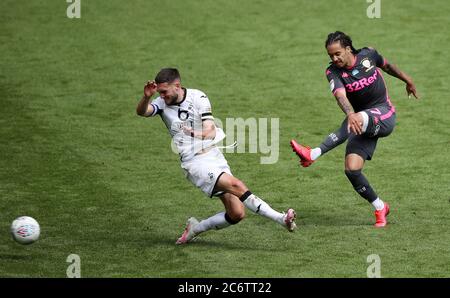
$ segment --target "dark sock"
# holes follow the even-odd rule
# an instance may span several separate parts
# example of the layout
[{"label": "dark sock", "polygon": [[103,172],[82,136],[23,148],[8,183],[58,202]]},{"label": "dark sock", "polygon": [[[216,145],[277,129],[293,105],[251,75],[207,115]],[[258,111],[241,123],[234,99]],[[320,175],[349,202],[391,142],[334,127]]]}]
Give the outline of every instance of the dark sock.
[{"label": "dark sock", "polygon": [[244,202],[251,194],[252,196],[252,192],[248,190],[249,191],[247,191],[239,198],[241,202]]},{"label": "dark sock", "polygon": [[224,216],[226,221],[231,225],[237,224],[239,221],[236,221],[232,220],[230,216],[229,216],[226,212]]},{"label": "dark sock", "polygon": [[348,139],[349,134],[347,130],[347,120],[348,119],[344,120],[340,128],[334,132],[328,135],[326,139],[321,143],[319,147],[321,150],[321,155],[322,155],[343,143],[344,142]]},{"label": "dark sock", "polygon": [[362,174],[361,170],[353,171],[345,170],[345,173],[348,178],[356,191],[358,192],[358,194],[364,198],[370,203],[377,199],[377,195],[370,185],[368,181],[364,175]]}]

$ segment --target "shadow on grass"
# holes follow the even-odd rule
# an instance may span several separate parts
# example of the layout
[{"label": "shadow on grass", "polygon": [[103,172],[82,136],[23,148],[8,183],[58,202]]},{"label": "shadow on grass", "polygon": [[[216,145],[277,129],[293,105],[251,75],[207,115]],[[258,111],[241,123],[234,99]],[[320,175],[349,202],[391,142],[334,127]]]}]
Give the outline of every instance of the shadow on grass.
[{"label": "shadow on grass", "polygon": [[36,258],[30,255],[22,255],[4,254],[0,254],[0,260],[20,261],[27,260],[32,260]]},{"label": "shadow on grass", "polygon": [[337,213],[333,215],[317,212],[315,213],[310,213],[297,221],[299,227],[330,226],[340,227],[344,226],[349,227],[359,227],[357,226],[367,227],[372,226],[375,222],[375,218],[368,216],[365,219],[358,215],[354,216],[346,214],[341,214]]},{"label": "shadow on grass", "polygon": [[225,250],[231,251],[233,250],[242,251],[246,251],[250,250],[254,252],[255,251],[269,252],[270,251],[277,252],[280,250],[275,248],[271,249],[270,246],[263,242],[256,243],[244,242],[238,240],[234,241],[228,239],[220,242],[212,240],[206,239],[196,239],[185,246],[190,246],[201,247],[210,249]]},{"label": "shadow on grass", "polygon": [[179,245],[175,244],[176,240],[175,238],[169,237],[166,235],[152,235],[148,238],[142,243],[144,247],[161,246],[168,246],[177,247],[181,249],[185,248],[194,247],[199,247],[211,249],[226,250],[236,250],[240,251],[244,250],[261,251],[267,252],[268,251],[279,251],[276,249],[270,249],[265,242],[252,243],[246,242],[241,241],[237,236],[235,240],[228,238],[223,241],[219,241],[208,239],[209,238],[207,234],[200,236],[187,244]]}]

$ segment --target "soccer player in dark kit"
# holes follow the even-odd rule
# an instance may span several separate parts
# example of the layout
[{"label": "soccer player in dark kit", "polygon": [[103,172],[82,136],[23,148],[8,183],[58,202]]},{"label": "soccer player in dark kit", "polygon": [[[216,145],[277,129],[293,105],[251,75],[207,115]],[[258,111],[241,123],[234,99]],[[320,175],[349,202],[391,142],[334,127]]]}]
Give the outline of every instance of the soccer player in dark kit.
[{"label": "soccer player in dark kit", "polygon": [[356,191],[374,207],[376,220],[375,227],[384,227],[387,223],[386,217],[389,213],[389,204],[381,200],[362,173],[362,169],[366,160],[371,160],[379,138],[388,136],[394,129],[396,116],[395,109],[390,100],[384,79],[380,69],[406,83],[406,90],[409,97],[413,95],[418,98],[415,85],[410,77],[385,59],[374,49],[365,47],[357,50],[353,47],[351,38],[343,32],[337,31],[328,35],[325,45],[328,54],[332,61],[326,71],[326,75],[329,82],[331,91],[335,97],[339,106],[347,116],[339,129],[327,136],[325,140],[318,147],[311,149],[310,147],[299,144],[294,140],[290,141],[291,146],[300,159],[300,164],[304,167],[308,167],[322,155],[348,140],[345,155],[345,173]]}]

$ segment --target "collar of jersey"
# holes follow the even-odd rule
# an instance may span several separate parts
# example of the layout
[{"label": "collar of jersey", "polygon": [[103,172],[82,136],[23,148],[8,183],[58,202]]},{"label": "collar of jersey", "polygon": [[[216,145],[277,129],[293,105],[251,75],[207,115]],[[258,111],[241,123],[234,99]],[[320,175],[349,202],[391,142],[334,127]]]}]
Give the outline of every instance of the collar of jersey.
[{"label": "collar of jersey", "polygon": [[352,66],[348,67],[350,68],[345,67],[345,70],[352,70],[357,64],[358,60],[358,56],[359,55],[355,54],[355,60]]},{"label": "collar of jersey", "polygon": [[182,101],[178,103],[172,105],[174,105],[179,106],[183,103],[186,98],[187,94],[187,89],[183,87],[182,88],[184,91],[184,95]]}]

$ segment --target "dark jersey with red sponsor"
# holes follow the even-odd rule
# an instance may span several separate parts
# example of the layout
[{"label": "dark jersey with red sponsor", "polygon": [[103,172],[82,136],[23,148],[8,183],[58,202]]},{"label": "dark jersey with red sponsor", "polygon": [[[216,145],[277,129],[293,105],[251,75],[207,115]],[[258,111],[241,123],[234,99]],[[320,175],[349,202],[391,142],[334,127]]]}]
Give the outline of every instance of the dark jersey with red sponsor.
[{"label": "dark jersey with red sponsor", "polygon": [[347,97],[356,112],[379,106],[391,106],[385,82],[380,70],[377,68],[385,65],[386,61],[375,49],[366,47],[357,51],[356,58],[354,65],[349,68],[340,68],[332,64],[326,69],[326,75],[329,82],[331,91],[335,94],[340,89],[345,89]]}]

